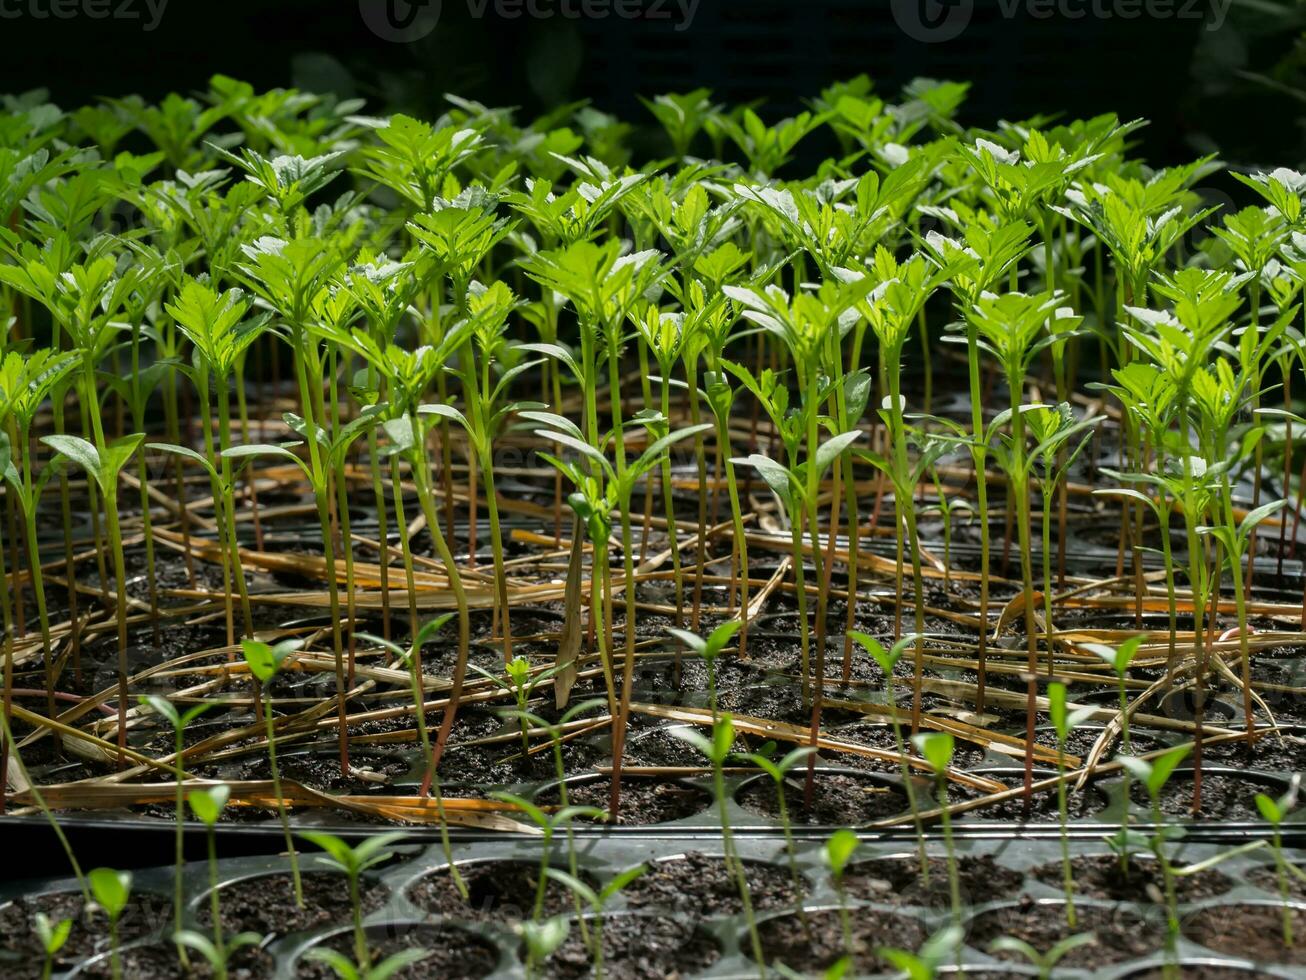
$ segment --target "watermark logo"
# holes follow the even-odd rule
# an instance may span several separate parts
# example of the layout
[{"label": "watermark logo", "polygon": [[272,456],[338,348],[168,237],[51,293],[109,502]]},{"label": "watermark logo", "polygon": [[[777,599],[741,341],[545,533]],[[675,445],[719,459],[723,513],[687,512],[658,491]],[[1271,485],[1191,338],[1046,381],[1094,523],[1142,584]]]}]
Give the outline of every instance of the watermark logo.
[{"label": "watermark logo", "polygon": [[439,23],[442,6],[441,0],[359,0],[359,9],[362,20],[371,32],[383,40],[398,43],[413,43],[427,37]]},{"label": "watermark logo", "polygon": [[[486,19],[546,21],[556,19],[579,21],[599,21],[612,19],[653,23],[670,23],[677,32],[689,30],[702,0],[465,0],[467,15],[474,20]],[[377,36],[385,40],[400,43],[409,43],[423,39],[434,30],[440,20],[441,0],[359,0],[360,13],[367,27]],[[963,0],[968,6],[974,0]]]},{"label": "watermark logo", "polygon": [[959,37],[970,23],[974,12],[974,0],[892,0],[892,14],[899,28],[912,39],[924,43],[945,43]]},{"label": "watermark logo", "polygon": [[69,20],[76,19],[138,21],[145,32],[152,32],[160,25],[169,0],[0,0],[0,20],[30,19],[35,20]]},{"label": "watermark logo", "polygon": [[[1113,20],[1203,21],[1207,31],[1217,31],[1224,25],[1233,0],[997,0],[998,16],[1004,20],[1013,20],[1019,16],[1038,21],[1054,20],[1077,21],[1088,19],[1108,21]],[[892,0],[892,13],[899,28],[911,39],[925,43],[944,43],[957,39],[971,23],[975,12],[975,0]]]}]

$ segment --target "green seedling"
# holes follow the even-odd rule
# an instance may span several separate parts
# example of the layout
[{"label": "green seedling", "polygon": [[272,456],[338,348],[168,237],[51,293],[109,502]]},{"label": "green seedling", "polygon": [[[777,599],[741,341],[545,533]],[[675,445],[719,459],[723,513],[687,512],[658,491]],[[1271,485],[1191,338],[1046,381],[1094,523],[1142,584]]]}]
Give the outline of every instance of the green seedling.
[{"label": "green seedling", "polygon": [[43,980],[50,980],[56,956],[66,943],[73,923],[71,919],[62,919],[53,923],[45,913],[38,912],[35,919],[35,930],[42,947],[44,957],[41,976]]},{"label": "green seedling", "polygon": [[[281,788],[281,779],[276,757],[276,735],[270,694],[266,696],[264,711],[269,763],[279,816],[291,869],[297,907],[303,908],[303,893],[297,854],[292,837],[284,794]],[[249,670],[263,687],[265,692],[272,679],[279,673],[285,660],[302,645],[300,641],[291,639],[269,645],[260,641],[246,640],[242,642],[241,649]]]},{"label": "green seedling", "polygon": [[917,735],[912,738],[913,745],[930,767],[935,777],[938,804],[940,808],[948,866],[949,886],[954,924],[959,926],[962,914],[960,881],[952,833],[950,812],[947,790],[947,774],[950,767],[955,746],[953,736],[946,732],[931,732]]},{"label": "green seedling", "polygon": [[1289,900],[1290,893],[1289,886],[1290,865],[1284,853],[1282,845],[1282,823],[1294,808],[1300,784],[1300,774],[1296,774],[1288,791],[1277,799],[1263,793],[1258,793],[1255,799],[1260,814],[1271,825],[1273,832],[1273,849],[1276,871],[1277,882],[1282,902],[1282,934],[1284,945],[1291,948],[1294,944],[1293,925],[1294,911]]},{"label": "green seedling", "polygon": [[785,786],[791,771],[816,751],[809,746],[799,747],[776,759],[776,744],[769,742],[758,752],[745,754],[740,757],[750,762],[769,776],[774,784],[784,839],[790,878],[795,894],[796,910],[805,927],[807,922],[802,903],[806,890],[798,868],[797,855],[792,826],[786,798]]},{"label": "green seedling", "polygon": [[578,878],[557,868],[547,868],[546,873],[550,879],[557,881],[582,900],[589,907],[596,921],[596,928],[591,930],[590,949],[595,980],[602,980],[604,963],[604,936],[603,919],[607,904],[632,882],[648,871],[648,866],[641,864],[623,871],[614,877],[597,892]]},{"label": "green seedling", "polygon": [[1050,717],[1057,739],[1058,804],[1063,877],[1063,889],[1066,900],[1066,911],[1067,925],[1072,929],[1076,927],[1076,913],[1074,903],[1073,872],[1069,847],[1066,766],[1066,743],[1071,733],[1093,715],[1093,708],[1082,708],[1070,713],[1067,706],[1067,688],[1063,682],[1055,681],[1048,685],[1047,695]]},{"label": "green seedling", "polygon": [[854,854],[860,845],[860,840],[854,832],[845,828],[837,831],[826,840],[823,855],[838,896],[840,925],[845,949],[850,958],[855,957],[851,920],[843,879]]},{"label": "green seedling", "polygon": [[730,620],[715,628],[706,639],[688,631],[672,628],[668,632],[704,661],[707,673],[708,699],[714,722],[717,718],[716,662],[742,626],[740,621]]},{"label": "green seedling", "polygon": [[540,965],[562,946],[570,932],[570,921],[561,915],[540,921],[537,917],[519,924],[518,929],[527,949],[526,976],[532,980],[537,976]]},{"label": "green seedling", "polygon": [[430,954],[428,950],[417,948],[406,949],[394,954],[375,964],[363,961],[356,963],[340,952],[327,948],[315,948],[306,953],[306,958],[326,964],[334,971],[339,980],[387,980],[405,968],[418,964]]},{"label": "green seedling", "polygon": [[999,937],[990,944],[989,951],[995,953],[1014,953],[1024,958],[1038,971],[1039,980],[1051,980],[1054,971],[1059,962],[1076,949],[1096,942],[1096,936],[1091,933],[1081,933],[1068,936],[1057,942],[1045,952],[1041,952],[1026,941],[1010,936]]},{"label": "green seedling", "polygon": [[302,831],[299,836],[321,848],[326,854],[319,860],[342,873],[347,877],[351,906],[356,963],[371,969],[371,957],[363,924],[363,915],[359,881],[364,872],[389,860],[395,853],[387,848],[406,837],[403,831],[388,832],[369,837],[354,848],[338,837],[327,833]]},{"label": "green seedling", "polygon": [[945,927],[930,936],[915,953],[903,949],[881,948],[876,953],[887,960],[910,980],[935,980],[939,969],[945,962],[954,957],[963,937],[961,929],[954,924]]},{"label": "green seedling", "polygon": [[130,899],[133,875],[129,872],[121,872],[102,867],[88,871],[87,880],[94,900],[105,913],[109,921],[110,955],[110,968],[114,980],[122,980],[122,970],[119,945],[118,922]]}]

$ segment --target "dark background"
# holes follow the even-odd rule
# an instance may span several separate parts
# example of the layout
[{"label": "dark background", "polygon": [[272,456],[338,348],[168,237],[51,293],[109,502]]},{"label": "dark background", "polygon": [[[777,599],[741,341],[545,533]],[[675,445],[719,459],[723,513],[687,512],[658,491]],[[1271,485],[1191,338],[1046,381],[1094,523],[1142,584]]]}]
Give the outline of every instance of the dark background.
[{"label": "dark background", "polygon": [[[0,0],[0,92],[45,88],[66,108],[102,95],[138,93],[150,98],[199,88],[217,71],[266,87],[294,85],[365,97],[372,112],[400,108],[432,116],[440,112],[442,93],[450,91],[491,104],[521,105],[527,113],[580,97],[641,124],[648,118],[635,95],[708,86],[722,102],[768,99],[772,114],[790,114],[827,83],[867,71],[886,95],[918,75],[974,82],[963,122],[982,125],[1059,111],[1077,117],[1115,110],[1123,118],[1146,117],[1154,123],[1142,137],[1143,153],[1159,165],[1219,148],[1232,163],[1297,165],[1305,155],[1298,117],[1306,108],[1297,95],[1279,90],[1297,83],[1299,22],[1294,0],[1275,0],[1288,12],[1278,18],[1236,0],[1220,31],[1196,19],[1036,16],[1026,0],[900,0],[843,0],[701,0],[690,28],[679,31],[667,20],[504,18],[492,1],[479,18],[470,12],[485,0],[443,0],[438,26],[419,42],[397,43],[381,39],[365,25],[357,0],[224,0],[169,0],[156,30],[144,32],[145,0]],[[942,16],[971,8],[968,26],[955,39],[923,44],[900,26],[911,5],[943,3]],[[38,17],[54,3],[130,3],[136,18]],[[1076,9],[1113,0],[1063,0]],[[1172,0],[1206,10],[1212,0]],[[1247,71],[1272,75],[1274,80],[1247,80]],[[544,7],[567,0],[537,0]]]}]

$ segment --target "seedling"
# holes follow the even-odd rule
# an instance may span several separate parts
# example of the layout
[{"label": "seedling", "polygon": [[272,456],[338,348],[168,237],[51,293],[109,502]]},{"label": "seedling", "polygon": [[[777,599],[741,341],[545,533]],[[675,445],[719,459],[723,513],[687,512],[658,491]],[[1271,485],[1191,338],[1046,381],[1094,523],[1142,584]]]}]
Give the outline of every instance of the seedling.
[{"label": "seedling", "polygon": [[1063,890],[1065,895],[1067,924],[1072,930],[1076,925],[1076,915],[1074,903],[1073,872],[1069,848],[1065,747],[1070,734],[1092,715],[1094,709],[1082,708],[1070,713],[1067,708],[1067,688],[1063,682],[1055,681],[1048,685],[1047,694],[1050,718],[1056,735],[1057,745],[1058,805],[1063,875]]},{"label": "seedling", "polygon": [[953,736],[946,732],[930,732],[913,736],[913,745],[929,765],[935,776],[938,803],[940,808],[948,866],[949,886],[954,924],[959,926],[962,914],[960,880],[952,834],[950,811],[947,790],[947,776],[954,750]]},{"label": "seedling", "polygon": [[716,662],[736,633],[740,631],[742,622],[732,620],[720,624],[705,640],[692,632],[672,628],[668,632],[701,658],[706,668],[708,689],[708,702],[715,723],[717,716]]},{"label": "seedling", "polygon": [[1290,865],[1283,852],[1281,833],[1282,823],[1295,806],[1300,783],[1300,775],[1294,775],[1290,789],[1276,800],[1264,793],[1258,793],[1255,798],[1258,809],[1264,819],[1271,824],[1273,832],[1273,845],[1277,882],[1282,902],[1282,934],[1284,945],[1291,948],[1294,944],[1293,925],[1294,911],[1289,901],[1289,885]]},{"label": "seedling", "polygon": [[[264,708],[269,764],[278,811],[290,864],[297,907],[303,908],[303,894],[297,855],[290,829],[289,819],[276,758],[276,735],[270,695]],[[302,645],[299,641],[291,639],[270,645],[260,641],[246,640],[242,642],[242,652],[251,673],[266,690],[267,686],[279,672],[285,660]]]},{"label": "seedling", "polygon": [[900,949],[882,948],[877,950],[878,955],[887,960],[910,980],[936,980],[939,968],[953,957],[963,937],[961,929],[954,924],[944,927],[929,937],[915,953]]},{"label": "seedling", "polygon": [[371,957],[362,921],[363,915],[359,880],[365,871],[389,860],[394,852],[387,849],[407,836],[401,830],[371,836],[355,847],[351,847],[338,837],[326,833],[303,831],[299,836],[321,848],[327,854],[319,859],[344,874],[347,878],[351,903],[356,963],[370,969]]},{"label": "seedling", "polygon": [[590,948],[595,980],[603,980],[604,941],[603,919],[607,904],[625,888],[648,870],[648,866],[641,864],[625,870],[614,877],[597,892],[578,878],[559,869],[550,867],[545,872],[549,878],[558,882],[583,900],[593,913],[597,925],[590,933]]},{"label": "seedling", "polygon": [[[154,713],[168,721],[173,729],[175,738],[174,757],[174,771],[176,783],[175,816],[174,920],[181,923],[184,902],[183,885],[184,845],[183,820],[183,783],[186,775],[183,768],[184,732],[189,723],[212,706],[213,702],[201,702],[192,706],[183,713],[166,698],[153,695],[141,698],[142,704],[149,707]],[[179,949],[184,965],[185,961],[184,950]]]},{"label": "seedling", "polygon": [[37,912],[35,919],[35,929],[43,950],[44,958],[42,969],[42,980],[50,980],[56,955],[64,946],[69,936],[73,924],[71,919],[62,919],[53,923],[45,913]]},{"label": "seedling", "polygon": [[333,969],[340,980],[386,980],[407,967],[417,964],[429,955],[429,950],[417,948],[403,950],[388,957],[374,965],[367,961],[353,962],[343,954],[330,948],[319,947],[311,950],[305,955],[309,959],[324,963]]},{"label": "seedling", "polygon": [[740,757],[755,765],[768,775],[774,784],[785,843],[791,882],[795,893],[796,911],[806,927],[806,916],[802,906],[805,890],[797,861],[797,854],[793,836],[792,825],[786,800],[785,785],[789,777],[789,772],[816,751],[806,746],[795,748],[779,759],[775,758],[775,743],[768,743],[758,752],[745,754]]},{"label": "seedling", "polygon": [[1015,953],[1027,960],[1038,972],[1039,980],[1050,980],[1058,963],[1074,950],[1096,942],[1096,936],[1091,933],[1081,933],[1068,936],[1060,940],[1045,952],[1041,952],[1024,940],[1009,936],[1000,937],[990,944],[990,951],[996,953],[1006,952]]},{"label": "seedling", "polygon": [[541,921],[537,918],[521,922],[518,928],[527,949],[526,973],[528,978],[534,978],[542,963],[558,949],[566,940],[570,931],[570,922],[564,917],[558,916]]},{"label": "seedling", "polygon": [[735,877],[755,959],[761,970],[764,962],[760,937],[753,909],[746,867],[738,853],[729,819],[729,797],[725,786],[724,767],[731,754],[735,739],[733,721],[730,713],[722,713],[714,719],[711,740],[690,729],[674,729],[673,734],[701,752],[711,763],[714,792],[718,809],[725,863]]},{"label": "seedling", "polygon": [[111,974],[115,980],[121,980],[122,974],[119,945],[118,926],[119,920],[130,899],[133,875],[129,872],[121,872],[102,867],[88,871],[87,878],[94,900],[108,917],[109,925]]},{"label": "seedling", "polygon": [[[1127,677],[1134,656],[1145,637],[1140,635],[1128,639],[1115,649],[1101,645],[1088,645],[1089,649],[1111,668],[1117,678],[1122,746],[1122,751],[1126,756],[1133,752],[1130,737]],[[1129,808],[1126,803],[1122,812],[1121,838],[1128,837],[1129,817]],[[1127,801],[1129,797],[1131,770],[1126,766],[1123,771],[1124,797]],[[1120,851],[1121,872],[1128,875],[1128,849]]]},{"label": "seedling", "polygon": [[860,840],[854,832],[845,828],[837,831],[826,840],[823,854],[838,896],[840,925],[845,949],[850,958],[855,956],[851,921],[843,879],[855,852],[860,845]]}]

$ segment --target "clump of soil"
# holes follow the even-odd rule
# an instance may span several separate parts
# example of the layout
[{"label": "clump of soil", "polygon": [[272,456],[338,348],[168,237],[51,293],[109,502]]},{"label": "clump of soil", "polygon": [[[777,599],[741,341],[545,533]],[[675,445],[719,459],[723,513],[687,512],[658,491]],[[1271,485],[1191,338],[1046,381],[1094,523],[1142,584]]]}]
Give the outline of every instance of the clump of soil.
[{"label": "clump of soil", "polygon": [[[785,785],[785,804],[791,819],[796,823],[831,826],[856,826],[901,815],[909,810],[906,798],[897,788],[869,778],[845,773],[821,772],[816,774],[811,801],[805,800],[805,776],[790,776]],[[741,790],[737,798],[740,805],[750,812],[775,819],[779,819],[779,799],[774,781],[769,778],[753,780]]]},{"label": "clump of soil", "polygon": [[[403,923],[394,923],[381,930],[369,930],[369,943],[373,964],[404,950],[418,948],[426,950],[427,956],[389,976],[394,980],[428,980],[437,976],[443,980],[479,980],[494,971],[499,955],[490,943],[463,930],[450,926],[436,926],[414,924],[406,928]],[[335,980],[337,974],[328,964],[302,958],[296,965],[295,976],[301,980]],[[335,934],[320,944],[353,958],[353,932],[347,930]]]},{"label": "clump of soil", "polygon": [[[974,948],[985,950],[998,938],[1008,935],[1024,941],[1039,950],[1047,950],[1068,936],[1080,933],[1094,933],[1096,942],[1071,950],[1061,962],[1062,967],[1092,969],[1144,956],[1161,948],[1164,941],[1163,929],[1157,921],[1150,920],[1127,905],[1118,905],[1109,907],[1076,905],[1077,922],[1073,929],[1067,926],[1064,903],[1039,902],[1027,896],[1018,903],[983,912],[971,919],[968,942]],[[1003,959],[1017,959],[1017,953],[995,954]]]},{"label": "clump of soil", "polygon": [[1183,933],[1188,939],[1216,952],[1264,963],[1306,964],[1306,943],[1301,942],[1300,937],[1306,934],[1306,911],[1294,907],[1290,912],[1293,934],[1297,941],[1292,947],[1284,946],[1282,932],[1283,915],[1282,906],[1275,904],[1256,905],[1238,904],[1217,906],[1200,910],[1187,917],[1183,924]]},{"label": "clump of soil", "polygon": [[[629,885],[622,893],[628,906],[634,908],[653,908],[701,917],[738,914],[743,911],[736,876],[729,871],[723,858],[690,851],[682,857],[654,862],[646,872]],[[764,911],[794,905],[798,898],[790,874],[780,866],[745,860],[744,865],[751,903],[755,911]]]},{"label": "clump of soil", "polygon": [[[350,920],[352,906],[344,877],[338,873],[323,871],[309,871],[301,874],[304,904],[302,909],[296,906],[292,876],[283,872],[240,879],[219,887],[220,909],[224,929],[232,933],[251,931],[260,935],[275,933],[281,935],[333,925]],[[365,915],[381,907],[388,897],[388,889],[380,883],[365,877],[360,882],[360,902]],[[197,917],[206,927],[210,920],[208,897],[197,907]]]},{"label": "clump of soil", "polygon": [[[612,980],[657,980],[694,975],[708,968],[720,958],[720,947],[710,935],[682,918],[662,916],[609,916],[604,919],[602,940],[604,975]],[[567,939],[543,964],[544,976],[558,980],[578,980],[592,975],[592,955],[583,940],[579,929],[574,922]]]},{"label": "clump of soil", "polygon": [[[701,813],[711,805],[711,797],[706,791],[679,781],[651,778],[623,777],[621,784],[621,810],[617,823],[628,826],[642,826],[683,819]],[[607,777],[568,786],[569,803],[573,805],[593,807],[607,811],[611,795],[611,783]],[[556,787],[541,794],[535,802],[547,805],[557,805],[559,799]]]},{"label": "clump of soil", "polygon": [[[847,952],[838,911],[828,910],[807,914],[805,925],[797,913],[768,920],[759,926],[762,953],[770,966],[784,965],[792,970],[808,973],[823,971],[845,956]],[[925,932],[917,920],[903,916],[876,914],[850,914],[855,973],[877,973],[890,969],[890,964],[876,953],[877,948],[892,947],[916,950],[926,938]],[[741,949],[751,956],[750,938],[746,933],[740,936]]]},{"label": "clump of soil", "polygon": [[[855,898],[884,904],[950,908],[951,897],[946,858],[932,857],[927,858],[929,877],[927,884],[922,878],[918,858],[904,856],[857,863],[844,872],[843,886],[848,895]],[[1009,899],[1021,894],[1025,878],[1021,873],[1002,866],[990,855],[959,857],[957,863],[963,904]]]},{"label": "clump of soil", "polygon": [[[503,860],[478,862],[459,865],[459,871],[469,892],[466,900],[460,895],[447,869],[441,869],[420,879],[408,891],[409,898],[428,913],[473,922],[511,922],[532,918],[539,879],[539,863],[526,861]],[[571,895],[561,883],[550,880],[546,882],[543,915],[552,916],[569,911],[575,907]],[[597,881],[590,875],[582,871],[579,878],[591,887],[597,887]]]},{"label": "clump of soil", "polygon": [[[1122,872],[1119,858],[1114,854],[1072,857],[1071,862],[1075,896],[1116,901],[1154,901],[1164,896],[1164,881],[1160,868],[1154,860],[1131,856],[1128,875]],[[1233,886],[1233,881],[1217,870],[1205,870],[1197,874],[1175,877],[1176,896],[1180,902],[1193,902],[1226,894]],[[1063,865],[1058,861],[1041,865],[1032,872],[1035,878],[1053,887],[1062,888]],[[1175,870],[1182,868],[1182,864],[1175,864]]]}]

